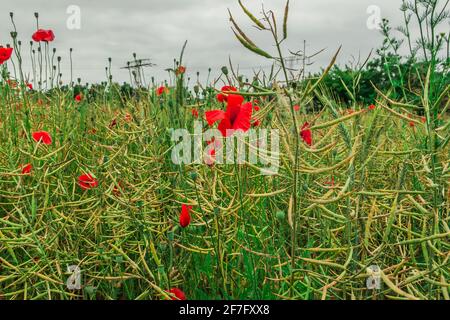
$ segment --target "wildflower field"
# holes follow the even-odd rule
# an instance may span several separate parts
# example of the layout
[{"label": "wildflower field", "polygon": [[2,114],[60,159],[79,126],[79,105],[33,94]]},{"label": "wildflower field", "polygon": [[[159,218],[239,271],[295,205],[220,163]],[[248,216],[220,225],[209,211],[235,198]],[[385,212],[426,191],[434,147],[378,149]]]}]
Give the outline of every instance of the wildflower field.
[{"label": "wildflower field", "polygon": [[[289,6],[275,18],[274,12],[252,13],[239,1],[249,21],[236,21],[230,13],[230,26],[250,55],[262,55],[275,64],[270,74],[262,71],[249,80],[230,65],[222,68],[218,82],[187,84],[187,77],[195,78],[195,71],[183,64],[184,49],[171,67],[172,81],[144,83],[139,74],[130,74],[131,84],[119,86],[108,71],[105,83],[85,85],[75,79],[68,84],[60,81],[58,52],[53,51],[52,43],[58,31],[41,29],[37,13],[37,32],[28,36],[15,29],[13,13],[11,44],[0,47],[0,299],[293,299],[298,300],[383,299],[434,300],[449,299],[450,138],[448,56],[445,37],[425,49],[425,56],[416,58],[412,68],[415,88],[406,74],[387,89],[374,80],[369,84],[375,94],[370,104],[358,99],[362,68],[351,73],[351,86],[343,84],[348,99],[342,100],[328,84],[339,49],[330,54],[330,64],[319,74],[298,80],[285,65],[283,41],[288,35]],[[231,164],[217,161],[225,146],[224,138],[259,128],[278,133],[268,143],[278,142],[279,149],[265,154],[277,168],[269,172],[264,164],[247,160]],[[215,127],[219,135],[200,141],[203,149],[200,162],[180,163],[174,161],[173,129],[185,129],[193,138],[196,125],[202,132]],[[274,40],[274,48],[260,48],[245,34],[251,23]],[[33,62],[33,70],[23,71],[21,61],[28,54]],[[78,267],[80,287],[69,287],[76,278],[68,266]],[[386,58],[384,66],[396,70],[398,62]],[[25,46],[31,39],[31,50]]]}]

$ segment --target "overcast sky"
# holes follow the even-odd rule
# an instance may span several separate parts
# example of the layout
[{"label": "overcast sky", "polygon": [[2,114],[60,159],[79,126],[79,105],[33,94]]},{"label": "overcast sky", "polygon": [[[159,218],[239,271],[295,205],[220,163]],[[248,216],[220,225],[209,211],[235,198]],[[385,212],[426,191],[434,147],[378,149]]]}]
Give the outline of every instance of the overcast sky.
[{"label": "overcast sky", "polygon": [[[261,48],[274,53],[269,33],[256,31],[249,20],[241,11],[237,0],[95,0],[16,0],[3,1],[0,20],[0,44],[11,43],[10,34],[12,27],[9,18],[9,11],[14,12],[20,39],[25,43],[24,49],[28,52],[29,42],[36,27],[33,12],[39,11],[41,28],[53,28],[56,38],[52,44],[62,58],[64,80],[68,80],[69,48],[74,48],[74,76],[83,78],[83,82],[104,81],[108,56],[113,60],[113,76],[116,81],[129,80],[128,72],[120,69],[131,58],[134,51],[141,58],[150,58],[157,66],[146,71],[146,77],[155,76],[159,81],[167,77],[164,69],[172,65],[174,57],[178,56],[184,40],[188,40],[184,63],[188,69],[188,74],[194,78],[197,70],[204,76],[210,66],[216,76],[220,71],[220,67],[228,63],[228,57],[246,73],[251,74],[253,68],[270,65],[268,61],[249,52],[233,37],[226,8],[231,10],[237,22]],[[291,0],[289,23],[289,41],[285,43],[287,49],[294,51],[301,49],[305,39],[309,53],[325,48],[325,52],[315,59],[315,69],[325,66],[339,46],[344,46],[339,62],[344,63],[359,55],[366,57],[372,49],[380,46],[382,38],[377,30],[370,30],[366,25],[369,15],[366,9],[372,5],[379,6],[383,17],[389,18],[395,26],[401,23],[400,0]],[[243,0],[244,4],[257,14],[261,9],[261,4],[279,14],[281,23],[284,6],[283,0]],[[81,30],[69,30],[66,25],[69,15],[66,11],[70,5],[77,5],[81,10]]]}]

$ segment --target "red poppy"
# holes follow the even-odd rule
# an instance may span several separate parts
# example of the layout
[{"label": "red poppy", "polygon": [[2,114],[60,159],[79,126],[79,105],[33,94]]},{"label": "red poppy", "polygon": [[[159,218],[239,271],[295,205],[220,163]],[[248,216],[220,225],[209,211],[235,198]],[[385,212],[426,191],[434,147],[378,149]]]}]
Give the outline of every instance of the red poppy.
[{"label": "red poppy", "polygon": [[193,207],[185,204],[182,204],[182,210],[180,216],[180,220],[179,220],[181,227],[186,228],[190,223],[191,219],[190,215],[190,211],[192,208]]},{"label": "red poppy", "polygon": [[52,138],[50,134],[48,132],[44,131],[39,131],[41,132],[34,132],[32,135],[33,139],[37,142],[41,142],[47,145],[51,145],[52,143]]},{"label": "red poppy", "polygon": [[32,169],[32,165],[30,164],[28,164],[22,168],[22,174],[30,174]]},{"label": "red poppy", "polygon": [[124,116],[124,120],[127,122],[131,122],[132,120],[132,116],[128,113]]},{"label": "red poppy", "polygon": [[414,127],[415,125],[416,124],[412,121],[410,121],[409,124],[410,127]]},{"label": "red poppy", "polygon": [[253,107],[255,111],[259,111],[260,109],[260,107],[256,105],[253,106],[255,107]]},{"label": "red poppy", "polygon": [[372,104],[368,107],[369,110],[373,110],[376,109],[376,106]]},{"label": "red poppy", "polygon": [[33,90],[33,85],[30,83],[26,83],[26,86],[31,90]]},{"label": "red poppy", "polygon": [[210,126],[214,124],[215,122],[220,121],[218,128],[221,132],[224,137],[229,136],[233,134],[235,130],[241,130],[245,132],[249,130],[251,126],[252,109],[252,103],[250,102],[243,104],[244,98],[239,95],[234,95],[232,94],[227,97],[227,106],[226,111],[220,110],[215,110],[209,111],[205,113],[206,119]]},{"label": "red poppy", "polygon": [[35,42],[39,42],[43,41],[46,42],[50,42],[54,40],[55,38],[55,36],[52,30],[47,30],[39,29],[33,34],[32,38]]},{"label": "red poppy", "polygon": [[82,101],[83,97],[81,93],[79,95],[78,93],[75,97],[75,101],[80,102]]},{"label": "red poppy", "polygon": [[197,109],[192,109],[191,112],[194,118],[198,118],[199,117],[199,113]]},{"label": "red poppy", "polygon": [[310,126],[308,122],[305,122],[303,125],[300,133],[301,137],[305,143],[309,146],[313,145],[312,144],[312,131],[310,130]]},{"label": "red poppy", "polygon": [[237,92],[237,89],[235,87],[229,86],[223,86],[221,90],[222,93],[220,93],[217,95],[217,99],[219,102],[223,102],[227,101],[227,99],[228,95],[223,93],[224,92],[229,92],[234,91],[232,92]]},{"label": "red poppy", "polygon": [[186,296],[185,296],[184,292],[177,288],[173,288],[169,290],[168,293],[172,294],[174,297],[170,298],[173,300],[186,300]]},{"label": "red poppy", "polygon": [[109,128],[112,128],[116,126],[117,124],[117,120],[114,118],[111,122],[109,126]]},{"label": "red poppy", "polygon": [[180,75],[185,73],[186,71],[186,67],[182,66],[179,66],[176,70],[176,72],[175,70],[176,75]]},{"label": "red poppy", "polygon": [[113,194],[117,196],[118,196],[122,193],[122,189],[123,189],[122,185],[119,181],[118,184],[114,186],[113,190]]},{"label": "red poppy", "polygon": [[333,175],[331,178],[331,180],[327,181],[324,182],[324,185],[328,185],[333,186],[335,185],[335,179]]},{"label": "red poppy", "polygon": [[300,110],[300,106],[298,105],[294,105],[293,107],[294,111],[299,111]]},{"label": "red poppy", "polygon": [[159,96],[163,95],[164,93],[168,93],[169,91],[167,87],[163,86],[162,86],[158,88],[157,87],[156,94]]},{"label": "red poppy", "polygon": [[255,99],[254,98],[253,103],[254,105],[258,105],[260,103],[259,100]]},{"label": "red poppy", "polygon": [[78,179],[78,184],[83,190],[87,190],[92,188],[96,188],[98,185],[98,181],[90,174],[83,174],[85,175],[81,175]]},{"label": "red poppy", "polygon": [[260,120],[256,119],[252,122],[252,127],[258,127],[260,124],[261,123]]},{"label": "red poppy", "polygon": [[1,65],[5,62],[10,59],[13,51],[13,48],[8,48],[0,47],[0,65]]},{"label": "red poppy", "polygon": [[207,152],[204,156],[204,160],[207,165],[210,166],[214,165],[214,164],[216,160],[216,146],[219,146],[219,143],[213,140],[207,142],[208,146],[212,144],[213,144],[213,146],[208,148],[207,151]]},{"label": "red poppy", "polygon": [[422,116],[421,119],[422,123],[426,123],[426,117]]}]

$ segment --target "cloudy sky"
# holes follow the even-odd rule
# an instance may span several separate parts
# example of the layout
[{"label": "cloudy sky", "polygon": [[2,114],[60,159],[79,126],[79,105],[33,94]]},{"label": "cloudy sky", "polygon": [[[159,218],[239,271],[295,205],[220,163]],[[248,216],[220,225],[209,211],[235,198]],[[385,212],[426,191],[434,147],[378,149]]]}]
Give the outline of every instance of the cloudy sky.
[{"label": "cloudy sky", "polygon": [[[241,46],[231,32],[227,9],[231,10],[237,22],[260,47],[274,53],[269,33],[256,31],[235,0],[96,0],[15,0],[2,3],[0,22],[0,44],[4,45],[11,42],[9,34],[12,29],[8,12],[14,12],[20,39],[26,44],[24,48],[28,52],[29,42],[36,27],[33,12],[40,12],[40,27],[53,29],[57,38],[53,44],[62,59],[64,79],[68,80],[69,48],[74,48],[74,76],[83,78],[83,83],[106,80],[105,71],[108,57],[112,57],[113,65],[112,73],[116,81],[129,80],[129,72],[119,69],[131,60],[133,51],[141,58],[150,58],[158,66],[147,70],[146,77],[155,76],[159,81],[167,77],[164,69],[171,66],[174,58],[178,56],[184,40],[188,40],[184,63],[188,69],[188,74],[194,77],[197,70],[204,76],[210,66],[213,70],[213,75],[217,75],[230,56],[235,65],[239,65],[242,72],[250,74],[254,68],[271,65],[267,60],[258,57]],[[344,47],[339,62],[345,63],[360,55],[364,59],[372,49],[380,46],[382,38],[377,30],[371,30],[366,26],[370,15],[367,8],[374,5],[380,8],[382,16],[388,18],[396,25],[401,24],[400,0],[291,0],[289,27],[289,38],[284,47],[295,52],[303,47],[303,41],[307,40],[307,50],[310,54],[322,48],[327,49],[315,61],[313,71],[326,65],[340,44]],[[245,4],[255,13],[261,12],[261,4],[279,14],[281,21],[284,8],[284,0],[243,0]],[[67,10],[70,5],[77,5],[81,11],[81,29],[71,30],[67,26],[68,15]]]}]

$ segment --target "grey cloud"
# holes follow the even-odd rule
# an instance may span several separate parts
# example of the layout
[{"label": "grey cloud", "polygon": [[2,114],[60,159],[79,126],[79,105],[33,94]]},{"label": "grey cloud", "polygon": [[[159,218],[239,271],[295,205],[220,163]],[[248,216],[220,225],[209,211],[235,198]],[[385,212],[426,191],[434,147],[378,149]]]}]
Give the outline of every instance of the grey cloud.
[{"label": "grey cloud", "polygon": [[[165,68],[171,66],[174,57],[177,57],[184,41],[189,41],[185,59],[190,75],[194,75],[197,70],[204,74],[210,66],[218,73],[220,66],[227,64],[229,57],[244,70],[250,73],[252,67],[266,66],[271,63],[249,52],[234,39],[228,19],[227,8],[230,8],[239,24],[244,28],[257,44],[269,51],[273,51],[273,46],[268,34],[256,31],[240,9],[237,1],[213,0],[167,0],[163,1],[143,0],[112,0],[108,1],[70,0],[51,1],[37,0],[20,0],[4,4],[0,19],[0,45],[10,42],[9,32],[12,28],[8,18],[9,11],[15,12],[15,18],[20,37],[28,49],[28,42],[35,28],[33,12],[40,11],[41,26],[54,29],[57,38],[54,44],[63,59],[63,71],[66,82],[68,73],[68,49],[74,47],[74,73],[85,81],[101,81],[105,79],[104,70],[109,56],[113,59],[113,74],[116,81],[124,81],[128,79],[128,72],[120,69],[135,51],[142,58],[150,58],[158,65],[154,68],[147,71],[146,79],[153,75],[160,80],[166,77]],[[390,18],[394,25],[401,23],[401,14],[398,9],[402,1],[382,0],[291,0],[289,40],[285,46],[292,50],[299,50],[306,39],[310,53],[326,47],[328,49],[316,59],[314,70],[326,65],[337,48],[342,44],[343,50],[339,62],[344,63],[350,59],[352,55],[366,55],[381,44],[381,37],[377,31],[367,29],[366,24],[368,16],[366,10],[369,5],[377,5],[381,8],[383,16]],[[68,5],[77,5],[81,7],[82,21],[82,29],[74,31],[66,29],[67,10]],[[272,9],[281,16],[284,9],[284,1],[278,0],[252,1],[243,1],[255,12],[259,12],[263,1],[265,9]]]}]

